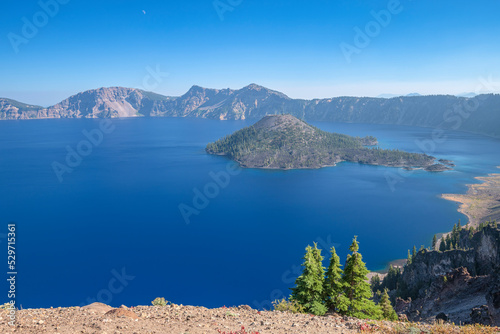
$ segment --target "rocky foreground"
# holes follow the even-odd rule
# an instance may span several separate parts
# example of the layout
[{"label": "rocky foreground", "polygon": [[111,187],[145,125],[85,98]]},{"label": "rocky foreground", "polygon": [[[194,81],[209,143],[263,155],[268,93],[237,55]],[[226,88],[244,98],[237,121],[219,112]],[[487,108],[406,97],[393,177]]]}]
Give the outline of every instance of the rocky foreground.
[{"label": "rocky foreground", "polygon": [[99,302],[83,307],[40,309],[28,309],[17,311],[15,326],[9,325],[9,310],[0,310],[0,333],[61,333],[139,334],[148,333],[222,333],[229,334],[278,333],[356,333],[369,332],[392,333],[499,333],[500,329],[493,327],[460,327],[449,324],[419,324],[403,322],[371,321],[339,316],[335,314],[319,317],[306,314],[296,314],[274,311],[257,311],[245,305],[237,307],[212,309],[182,305],[122,307],[115,309]]}]

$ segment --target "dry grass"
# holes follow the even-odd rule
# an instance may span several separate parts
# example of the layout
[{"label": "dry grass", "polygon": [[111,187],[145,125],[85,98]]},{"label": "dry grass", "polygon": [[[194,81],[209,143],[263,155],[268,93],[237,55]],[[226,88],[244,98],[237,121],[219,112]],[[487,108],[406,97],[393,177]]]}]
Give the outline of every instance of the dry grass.
[{"label": "dry grass", "polygon": [[406,323],[389,323],[385,322],[378,325],[378,332],[390,334],[491,334],[500,333],[500,327],[493,327],[478,325],[472,325],[458,326],[451,324],[436,323],[436,324]]}]

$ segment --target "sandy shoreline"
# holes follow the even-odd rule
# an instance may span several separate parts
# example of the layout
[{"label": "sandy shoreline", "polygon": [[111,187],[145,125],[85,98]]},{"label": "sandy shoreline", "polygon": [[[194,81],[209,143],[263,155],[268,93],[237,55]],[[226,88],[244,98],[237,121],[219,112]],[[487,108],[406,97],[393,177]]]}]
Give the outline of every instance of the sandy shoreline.
[{"label": "sandy shoreline", "polygon": [[458,211],[467,216],[471,225],[476,226],[485,221],[494,220],[498,220],[500,217],[500,174],[494,173],[484,177],[476,177],[476,179],[483,182],[476,184],[469,184],[467,194],[443,194],[441,197],[448,200],[460,203]]}]

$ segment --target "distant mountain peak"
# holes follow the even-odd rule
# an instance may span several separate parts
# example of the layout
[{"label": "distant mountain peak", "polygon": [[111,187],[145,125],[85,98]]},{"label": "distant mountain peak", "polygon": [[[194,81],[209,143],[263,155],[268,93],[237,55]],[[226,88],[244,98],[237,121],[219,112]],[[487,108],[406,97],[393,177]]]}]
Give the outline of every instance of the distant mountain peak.
[{"label": "distant mountain peak", "polygon": [[422,96],[421,94],[417,93],[410,93],[405,95],[403,94],[381,94],[376,97],[379,98],[386,98],[388,99],[396,97],[418,97]]},{"label": "distant mountain peak", "polygon": [[241,89],[240,91],[249,91],[264,92],[268,94],[276,95],[283,98],[290,99],[287,95],[278,91],[273,90],[263,86],[253,83],[251,84],[246,86]]},{"label": "distant mountain peak", "polygon": [[466,92],[456,95],[458,97],[462,97],[471,98],[476,96],[479,95],[473,92]]},{"label": "distant mountain peak", "polygon": [[257,84],[253,83],[252,83],[248,85],[243,88],[243,89],[260,90],[270,90],[268,89],[267,88]]},{"label": "distant mountain peak", "polygon": [[399,96],[396,94],[379,94],[379,95],[375,97],[377,98],[381,98],[388,99],[393,98]]},{"label": "distant mountain peak", "polygon": [[99,96],[109,94],[128,94],[131,92],[140,90],[133,88],[122,87],[118,86],[113,86],[115,87],[101,87],[93,89],[86,90],[75,94],[64,100],[63,101],[76,97],[84,95],[94,95]]},{"label": "distant mountain peak", "polygon": [[197,85],[193,85],[184,95],[191,95],[199,93],[204,91],[205,89],[206,88]]}]

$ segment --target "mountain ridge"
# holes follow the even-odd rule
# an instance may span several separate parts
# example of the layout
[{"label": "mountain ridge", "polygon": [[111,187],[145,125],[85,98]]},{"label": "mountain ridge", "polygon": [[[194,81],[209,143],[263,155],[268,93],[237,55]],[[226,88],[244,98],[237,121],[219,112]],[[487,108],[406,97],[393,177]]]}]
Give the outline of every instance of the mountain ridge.
[{"label": "mountain ridge", "polygon": [[69,118],[161,117],[194,117],[227,120],[259,119],[267,115],[273,115],[286,113],[308,121],[404,125],[436,128],[444,130],[457,130],[482,134],[494,137],[500,137],[500,94],[485,94],[472,97],[460,97],[449,95],[403,96],[390,98],[354,97],[346,96],[311,100],[293,99],[282,93],[256,84],[251,84],[239,89],[212,89],[194,85],[183,95],[176,97],[167,96],[135,88],[117,87],[103,87],[78,93],[52,106],[44,108],[0,97],[0,119]]}]

